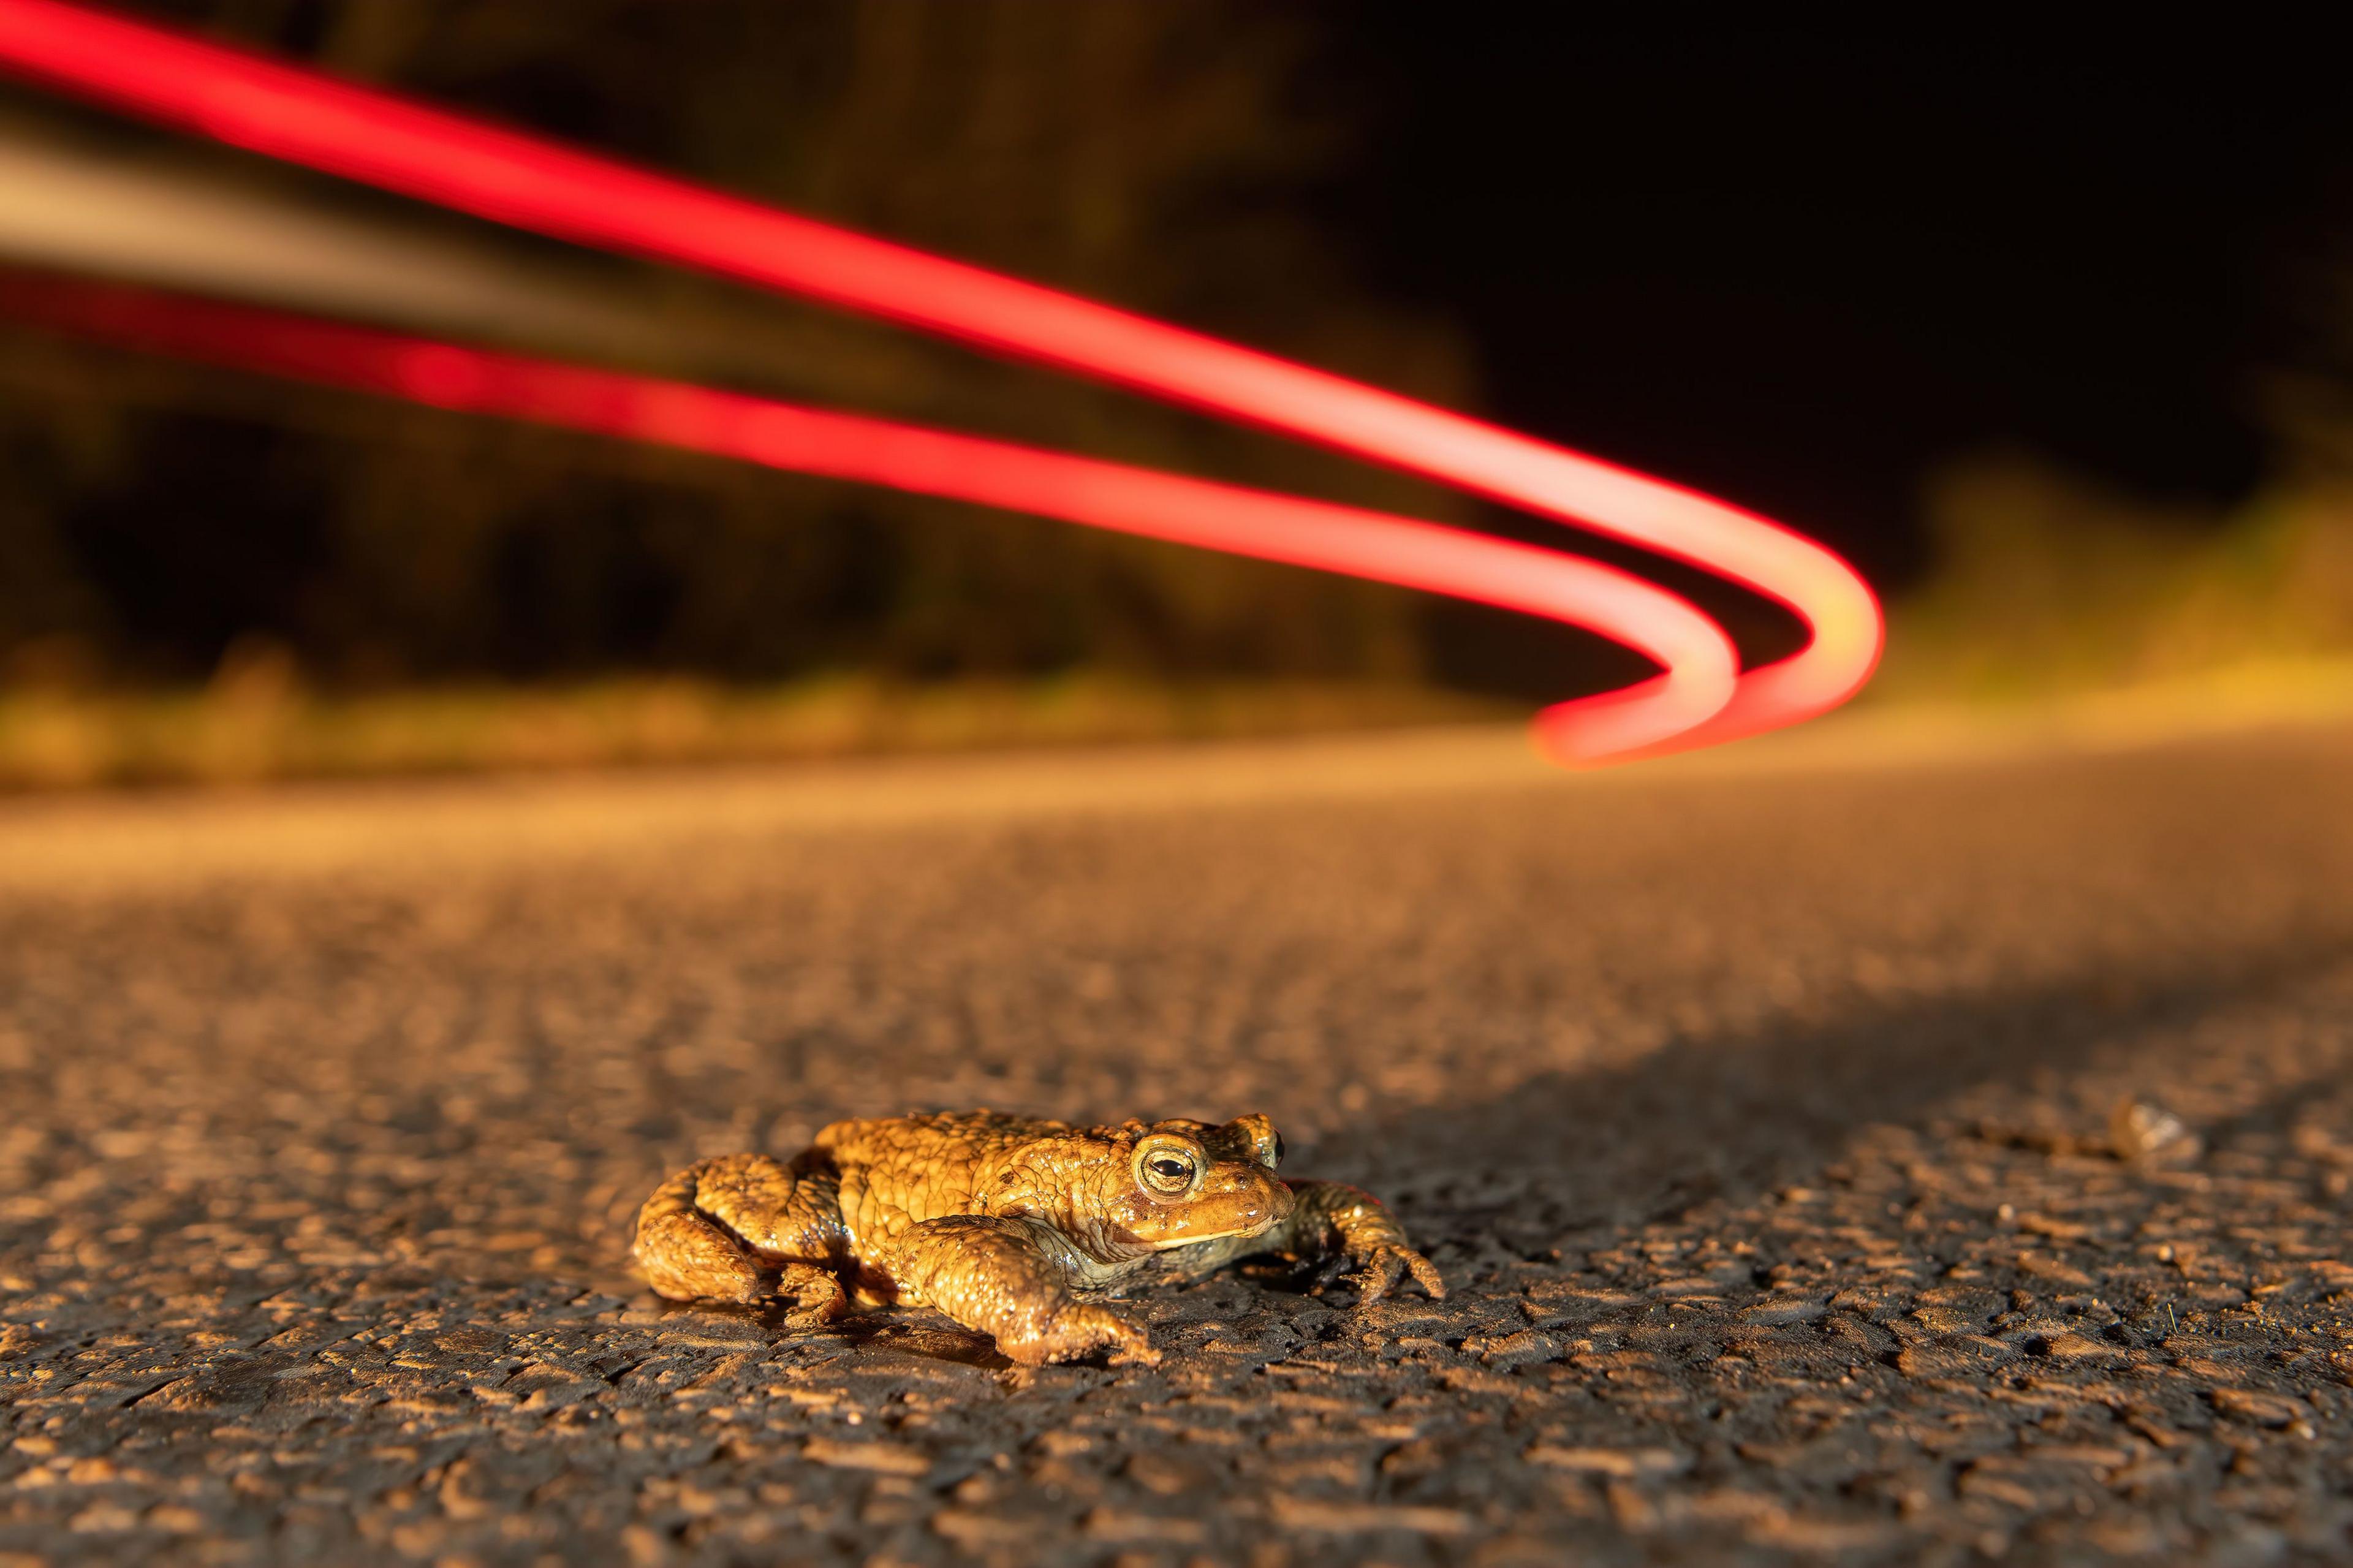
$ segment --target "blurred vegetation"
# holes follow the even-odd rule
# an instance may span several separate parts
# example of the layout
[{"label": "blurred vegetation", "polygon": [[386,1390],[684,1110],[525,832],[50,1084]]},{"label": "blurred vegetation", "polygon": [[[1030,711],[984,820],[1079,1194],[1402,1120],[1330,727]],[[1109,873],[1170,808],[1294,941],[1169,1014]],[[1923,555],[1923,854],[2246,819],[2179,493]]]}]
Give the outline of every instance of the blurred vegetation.
[{"label": "blurred vegetation", "polygon": [[[1426,669],[1425,606],[1399,592],[976,510],[169,365],[10,331],[0,345],[0,668],[13,687],[191,688],[210,679],[234,648],[271,647],[321,694],[653,676],[767,685],[854,670],[892,680],[1046,680],[1079,672],[1196,683],[1253,677],[1413,683]],[[1466,400],[1465,358],[1449,331],[1367,299],[1299,212],[1351,129],[1304,76],[1299,17],[1233,0],[1179,5],[899,1],[708,7],[632,0],[177,0],[140,8],[859,226],[1152,312],[1447,403]],[[1443,519],[1457,503],[1431,488],[1118,395],[691,277],[539,247],[552,265],[588,269],[661,327],[639,362],[780,394]],[[314,181],[301,188],[346,205],[364,198]],[[251,167],[254,182],[308,180]]]},{"label": "blurred vegetation", "polygon": [[1879,701],[1929,696],[2011,700],[2173,679],[2240,665],[2292,663],[2353,656],[2353,485],[2280,483],[2227,517],[2132,500],[2024,455],[1999,455],[1953,466],[1930,485],[1927,505],[1936,564],[1923,588],[1893,606],[1888,658],[1873,689]]},{"label": "blurred vegetation", "polygon": [[1271,678],[1176,680],[1082,673],[1024,681],[966,678],[907,685],[858,673],[756,686],[684,679],[617,678],[545,689],[451,687],[323,694],[305,689],[280,647],[250,644],[231,651],[219,674],[200,691],[75,691],[33,684],[0,692],[0,788],[49,788],[181,782],[231,784],[272,779],[787,759],[992,746],[1222,739],[1499,719],[1506,705],[1416,685]]},{"label": "blurred vegetation", "polygon": [[1930,481],[1925,501],[1934,555],[1925,584],[1893,607],[1888,656],[1873,693],[1882,701],[1924,697],[2014,700],[2178,680],[2235,668],[2290,669],[2353,661],[2353,406],[2334,378],[2322,374],[2278,383],[2274,399],[2278,453],[2270,479],[2244,504],[2221,513],[2131,499],[2023,453],[1992,453],[1950,466]]},{"label": "blurred vegetation", "polygon": [[2031,700],[2128,688],[2203,683],[2238,673],[2259,684],[2340,689],[2353,667],[2353,250],[2320,248],[2291,283],[2311,326],[2295,363],[2275,367],[2250,392],[2272,445],[2267,476],[2247,500],[2229,510],[2166,505],[2126,495],[2021,451],[1979,454],[1933,475],[1923,498],[1933,557],[1924,584],[1892,608],[1888,655],[1873,693],[1881,702],[1919,698]]}]

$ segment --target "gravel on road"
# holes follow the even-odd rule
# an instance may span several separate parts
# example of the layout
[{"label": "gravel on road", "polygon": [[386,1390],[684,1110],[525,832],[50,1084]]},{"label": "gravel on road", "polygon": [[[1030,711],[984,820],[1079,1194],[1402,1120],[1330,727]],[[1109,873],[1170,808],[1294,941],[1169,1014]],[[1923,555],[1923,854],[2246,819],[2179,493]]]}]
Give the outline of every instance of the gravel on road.
[{"label": "gravel on road", "polygon": [[[1284,788],[1092,798],[1079,757],[1050,809],[969,810],[973,771],[900,771],[890,813],[743,814],[744,778],[667,780],[638,817],[623,787],[559,832],[546,795],[487,782],[105,806],[121,819],[210,819],[206,849],[167,878],[62,851],[0,871],[0,1566],[46,1563],[1308,1563],[2344,1561],[2353,1542],[2353,731],[2310,729],[2123,750],[1557,781],[1515,766],[1423,769],[1412,789],[1367,784],[1361,742],[1319,791],[1312,746]],[[1355,1182],[1386,1196],[1454,1286],[1442,1303],[1243,1275],[1137,1297],[1165,1364],[1018,1369],[941,1318],[910,1311],[802,1333],[756,1312],[661,1306],[627,1271],[628,1216],[663,1173],[704,1153],[796,1147],[832,1118],[977,1104],[1071,1119],[1269,1111],[1288,1136],[1291,1171]],[[272,857],[271,834],[329,801],[334,852]],[[475,827],[424,844],[414,823],[456,811]]]}]

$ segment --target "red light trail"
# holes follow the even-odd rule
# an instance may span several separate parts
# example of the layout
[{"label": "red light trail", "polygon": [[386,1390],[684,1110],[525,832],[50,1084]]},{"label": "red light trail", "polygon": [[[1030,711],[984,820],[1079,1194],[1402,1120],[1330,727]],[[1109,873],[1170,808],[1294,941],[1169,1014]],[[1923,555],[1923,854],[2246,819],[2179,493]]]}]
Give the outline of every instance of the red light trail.
[{"label": "red light trail", "polygon": [[793,469],[898,487],[1453,595],[1583,626],[1641,651],[1666,672],[1622,690],[1551,707],[1537,720],[1538,742],[1558,761],[1588,764],[1725,741],[1807,720],[1849,699],[1870,677],[1883,635],[1876,601],[1850,566],[1804,537],[1713,499],[1485,424],[1145,318],[254,57],[55,0],[0,0],[0,65],[121,110],[275,157],[575,243],[689,266],[880,317],[1324,445],[1696,563],[1790,607],[1812,634],[1800,653],[1742,674],[1723,631],[1672,595],[1592,562],[1419,522],[1084,458],[665,382],[191,300],[18,284],[7,291],[19,309],[170,352],[459,407],[678,445]]},{"label": "red light trail", "polygon": [[450,410],[500,416],[685,448],[813,475],[871,483],[1450,595],[1574,625],[1606,627],[1671,671],[1636,700],[1614,693],[1547,710],[1541,726],[1567,709],[1573,757],[1605,753],[1649,740],[1656,713],[1672,710],[1696,723],[1720,706],[1733,685],[1734,650],[1713,622],[1673,595],[1636,577],[1574,557],[1385,514],[670,381],[481,350],[289,314],[110,285],[0,274],[0,310],[120,343],[213,363],[405,398]]}]

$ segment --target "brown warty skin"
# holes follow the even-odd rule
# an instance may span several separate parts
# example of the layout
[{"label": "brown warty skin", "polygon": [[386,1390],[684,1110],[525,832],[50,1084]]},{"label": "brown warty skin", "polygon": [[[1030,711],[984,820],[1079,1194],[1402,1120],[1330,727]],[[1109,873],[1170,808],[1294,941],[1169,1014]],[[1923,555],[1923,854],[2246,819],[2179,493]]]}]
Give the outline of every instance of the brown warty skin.
[{"label": "brown warty skin", "polygon": [[1157,1363],[1145,1331],[1093,1298],[1157,1263],[1180,1279],[1200,1279],[1245,1256],[1282,1253],[1311,1263],[1337,1259],[1362,1272],[1362,1300],[1377,1300],[1408,1272],[1432,1298],[1444,1296],[1442,1279],[1376,1198],[1342,1184],[1277,1179],[1282,1140],[1264,1115],[1245,1116],[1219,1126],[1187,1120],[1081,1127],[981,1111],[843,1121],[822,1129],[810,1148],[788,1163],[754,1152],[705,1160],[665,1182],[639,1211],[633,1254],[655,1291],[670,1300],[778,1300],[819,1321],[849,1312],[851,1300],[932,1306],[966,1327],[993,1336],[1005,1354],[1028,1365],[1071,1359],[1107,1349],[1113,1363]]}]

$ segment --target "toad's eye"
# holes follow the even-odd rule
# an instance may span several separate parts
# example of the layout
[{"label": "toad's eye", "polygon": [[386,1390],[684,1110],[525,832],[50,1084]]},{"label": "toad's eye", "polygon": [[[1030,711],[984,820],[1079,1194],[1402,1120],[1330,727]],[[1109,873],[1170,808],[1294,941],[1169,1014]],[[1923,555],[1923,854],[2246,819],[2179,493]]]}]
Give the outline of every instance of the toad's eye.
[{"label": "toad's eye", "polygon": [[1280,1132],[1276,1131],[1272,1134],[1271,1163],[1272,1166],[1279,1166],[1283,1161],[1285,1154],[1285,1144]]},{"label": "toad's eye", "polygon": [[1155,1200],[1171,1201],[1189,1196],[1198,1184],[1206,1163],[1202,1150],[1189,1140],[1166,1134],[1155,1134],[1142,1142],[1134,1156],[1134,1173],[1138,1184]]},{"label": "toad's eye", "polygon": [[1145,1169],[1154,1184],[1165,1190],[1175,1191],[1188,1186],[1193,1179],[1194,1166],[1191,1161],[1176,1153],[1159,1153],[1145,1162]]}]

